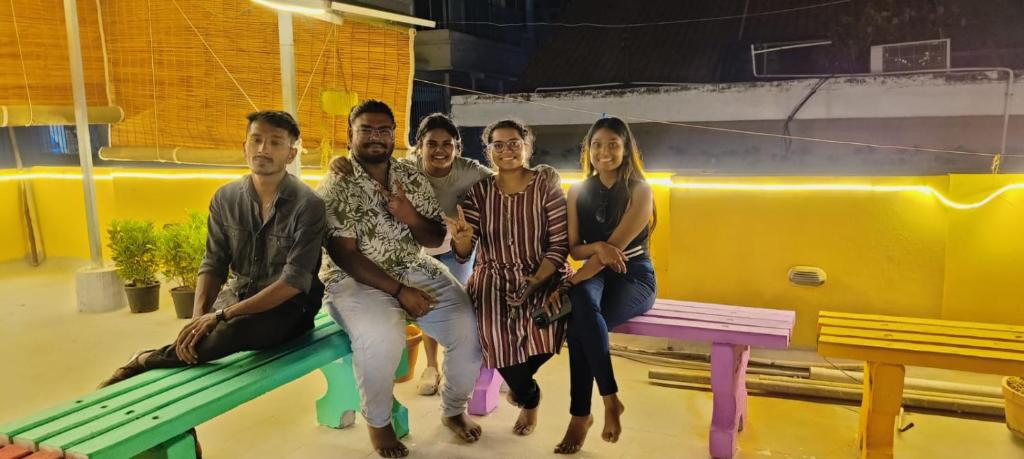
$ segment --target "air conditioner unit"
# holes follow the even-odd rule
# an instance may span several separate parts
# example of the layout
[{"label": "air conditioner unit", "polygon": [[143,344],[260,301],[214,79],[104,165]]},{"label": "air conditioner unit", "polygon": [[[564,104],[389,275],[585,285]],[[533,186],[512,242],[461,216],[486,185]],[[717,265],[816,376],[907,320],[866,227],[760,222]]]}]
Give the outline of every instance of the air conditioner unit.
[{"label": "air conditioner unit", "polygon": [[950,39],[931,40],[890,44],[871,46],[871,63],[870,68],[872,73],[876,73],[921,70],[938,70],[950,68]]}]

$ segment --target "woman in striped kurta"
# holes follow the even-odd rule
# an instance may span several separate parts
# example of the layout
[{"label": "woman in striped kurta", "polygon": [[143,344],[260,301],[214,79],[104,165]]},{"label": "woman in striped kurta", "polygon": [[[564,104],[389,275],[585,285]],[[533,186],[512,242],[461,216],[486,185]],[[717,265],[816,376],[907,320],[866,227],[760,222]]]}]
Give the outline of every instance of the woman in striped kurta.
[{"label": "woman in striped kurta", "polygon": [[457,219],[448,219],[457,256],[468,256],[477,243],[476,261],[467,289],[476,310],[485,366],[498,369],[510,388],[510,401],[523,409],[513,430],[520,435],[529,434],[535,428],[540,391],[534,376],[539,367],[561,349],[565,334],[565,321],[558,321],[544,328],[536,327],[530,319],[535,312],[545,307],[546,298],[560,286],[568,272],[567,258],[568,250],[566,200],[560,187],[558,173],[548,165],[532,169],[527,167],[533,141],[533,135],[526,126],[510,119],[494,123],[485,130],[483,139],[497,175],[482,180],[472,187],[461,208]]}]

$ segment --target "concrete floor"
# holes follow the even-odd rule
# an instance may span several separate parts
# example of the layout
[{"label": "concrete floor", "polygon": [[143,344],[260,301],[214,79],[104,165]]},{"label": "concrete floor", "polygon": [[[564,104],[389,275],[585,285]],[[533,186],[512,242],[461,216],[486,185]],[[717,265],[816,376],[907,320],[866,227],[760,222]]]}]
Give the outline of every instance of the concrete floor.
[{"label": "concrete floor", "polygon": [[[134,315],[125,310],[105,314],[85,315],[75,311],[73,273],[79,261],[51,260],[36,269],[19,262],[0,264],[0,422],[24,415],[87,392],[138,349],[160,345],[173,338],[184,322],[175,318],[169,296],[165,292],[159,312]],[[305,458],[374,457],[361,418],[353,428],[334,430],[315,426],[312,403],[325,391],[324,379],[315,372],[198,427],[198,432],[208,458]],[[599,416],[580,457],[605,458],[650,457],[707,458],[707,435],[711,410],[711,393],[654,385],[647,380],[649,365],[618,358],[615,362],[621,396],[626,406],[623,437],[617,445],[601,442]],[[410,410],[412,435],[405,440],[414,457],[462,458],[481,457],[557,457],[551,453],[568,420],[568,363],[563,352],[543,368],[538,376],[545,393],[538,430],[526,438],[517,437],[510,431],[517,411],[504,403],[490,416],[478,418],[485,435],[478,444],[464,445],[439,424],[439,398],[416,396],[414,382],[397,385],[396,394]],[[857,424],[856,407],[818,402],[750,396],[748,429],[740,435],[738,458],[857,458],[855,439]],[[900,459],[973,458],[997,459],[1024,458],[1024,441],[1011,435],[1003,423],[912,413],[906,416],[916,427],[897,437],[895,452]],[[913,370],[911,376],[934,375],[970,382],[994,383],[997,377]],[[793,361],[814,358],[811,352],[791,352],[784,357]],[[595,408],[601,407],[595,393]]]}]

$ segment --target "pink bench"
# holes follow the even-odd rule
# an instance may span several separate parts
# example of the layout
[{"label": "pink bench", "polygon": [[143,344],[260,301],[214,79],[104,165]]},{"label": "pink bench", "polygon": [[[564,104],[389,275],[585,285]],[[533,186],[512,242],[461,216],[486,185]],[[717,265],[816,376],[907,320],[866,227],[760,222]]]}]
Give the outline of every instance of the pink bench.
[{"label": "pink bench", "polygon": [[711,383],[713,395],[713,412],[710,431],[709,448],[713,458],[732,458],[735,452],[737,432],[742,431],[747,415],[745,378],[750,346],[781,349],[788,347],[795,320],[795,311],[767,309],[659,299],[647,314],[635,318],[613,330],[618,333],[707,342],[711,343]]}]

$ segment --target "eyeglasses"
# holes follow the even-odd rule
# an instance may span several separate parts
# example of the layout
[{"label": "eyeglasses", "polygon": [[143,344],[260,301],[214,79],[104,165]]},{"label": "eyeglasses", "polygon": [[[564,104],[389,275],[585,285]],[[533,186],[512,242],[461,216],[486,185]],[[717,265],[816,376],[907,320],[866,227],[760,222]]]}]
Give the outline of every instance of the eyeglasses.
[{"label": "eyeglasses", "polygon": [[509,151],[516,151],[523,147],[523,142],[520,140],[511,140],[506,142],[500,141],[493,142],[488,145],[488,148],[495,152],[499,152],[507,149]]},{"label": "eyeglasses", "polygon": [[395,133],[395,129],[391,127],[371,128],[367,127],[361,127],[356,130],[361,136],[365,136],[371,138],[375,135],[381,138],[392,138]]}]

